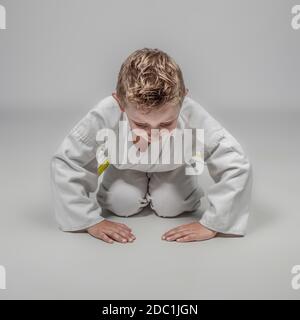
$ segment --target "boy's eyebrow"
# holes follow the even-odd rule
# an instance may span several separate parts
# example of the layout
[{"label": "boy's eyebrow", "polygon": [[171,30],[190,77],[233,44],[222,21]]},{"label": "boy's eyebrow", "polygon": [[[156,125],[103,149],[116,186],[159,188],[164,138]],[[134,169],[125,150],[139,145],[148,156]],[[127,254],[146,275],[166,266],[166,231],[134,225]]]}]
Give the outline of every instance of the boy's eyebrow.
[{"label": "boy's eyebrow", "polygon": [[164,122],[160,123],[161,124],[166,124],[171,123],[177,119],[176,117],[175,119]]},{"label": "boy's eyebrow", "polygon": [[[161,124],[167,124],[171,123],[177,119],[176,117],[175,119],[160,123]],[[136,124],[147,125],[149,124],[147,123],[139,122],[134,120],[133,120]]]}]

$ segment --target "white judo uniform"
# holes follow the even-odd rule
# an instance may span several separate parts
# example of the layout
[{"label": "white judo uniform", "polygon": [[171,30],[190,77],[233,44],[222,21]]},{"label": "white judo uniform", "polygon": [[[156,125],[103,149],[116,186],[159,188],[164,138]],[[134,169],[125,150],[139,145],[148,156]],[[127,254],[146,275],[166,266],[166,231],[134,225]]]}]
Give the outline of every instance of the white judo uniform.
[{"label": "white judo uniform", "polygon": [[[198,175],[185,175],[186,164],[163,164],[159,162],[147,164],[110,164],[99,179],[98,170],[98,164],[96,155],[99,145],[96,140],[97,132],[103,128],[108,128],[113,130],[117,133],[120,121],[127,121],[126,113],[121,111],[117,102],[111,95],[102,100],[93,108],[75,126],[66,136],[51,160],[51,182],[56,220],[63,231],[76,231],[83,230],[103,220],[101,209],[105,208],[120,216],[130,216],[138,213],[148,204],[158,216],[165,217],[173,217],[185,212],[197,210],[201,203],[201,199],[205,193],[201,185],[201,180]],[[252,169],[249,159],[236,139],[198,103],[186,95],[183,102],[178,119],[178,128],[195,128],[204,130],[204,149],[203,160],[214,183],[206,192],[206,196],[208,205],[199,222],[208,228],[225,234],[244,235],[246,231],[247,223],[250,212],[250,204],[252,188]]]}]

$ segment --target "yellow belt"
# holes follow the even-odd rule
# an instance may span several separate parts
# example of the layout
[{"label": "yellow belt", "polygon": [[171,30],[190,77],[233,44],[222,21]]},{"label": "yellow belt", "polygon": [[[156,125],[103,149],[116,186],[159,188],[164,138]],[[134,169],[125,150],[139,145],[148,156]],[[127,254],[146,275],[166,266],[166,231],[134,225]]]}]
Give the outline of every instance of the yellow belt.
[{"label": "yellow belt", "polygon": [[98,170],[98,174],[99,176],[106,170],[110,163],[108,159],[106,159],[103,163],[99,165]]}]

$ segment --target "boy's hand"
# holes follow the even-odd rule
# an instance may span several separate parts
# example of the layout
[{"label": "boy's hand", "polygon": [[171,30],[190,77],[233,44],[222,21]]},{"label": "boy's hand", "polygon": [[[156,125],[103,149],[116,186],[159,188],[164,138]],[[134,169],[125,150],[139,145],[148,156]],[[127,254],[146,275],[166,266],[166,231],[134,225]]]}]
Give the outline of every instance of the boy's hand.
[{"label": "boy's hand", "polygon": [[208,240],[213,238],[218,234],[215,231],[208,229],[198,222],[195,222],[187,224],[171,229],[162,236],[162,240],[173,241],[184,242],[197,241],[201,241]]},{"label": "boy's hand", "polygon": [[102,240],[108,243],[114,243],[114,240],[118,242],[125,243],[132,242],[136,239],[134,235],[132,233],[130,228],[124,224],[120,223],[118,223],[106,220],[104,220],[99,223],[95,225],[88,228],[87,231],[90,235],[94,237]]}]

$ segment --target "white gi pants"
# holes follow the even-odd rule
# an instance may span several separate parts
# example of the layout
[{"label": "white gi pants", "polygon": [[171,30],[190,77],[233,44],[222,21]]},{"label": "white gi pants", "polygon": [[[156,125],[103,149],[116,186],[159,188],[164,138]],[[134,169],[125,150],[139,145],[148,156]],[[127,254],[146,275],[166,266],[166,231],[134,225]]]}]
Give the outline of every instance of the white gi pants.
[{"label": "white gi pants", "polygon": [[100,206],[109,210],[119,216],[127,217],[139,213],[145,206],[149,205],[158,216],[165,217],[174,217],[179,215],[184,212],[194,211],[201,205],[201,197],[205,195],[199,183],[199,176],[195,175],[186,175],[184,165],[172,171],[160,172],[144,172],[135,170],[119,169],[112,164],[104,171],[102,182],[97,193],[97,199]]}]

